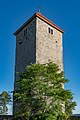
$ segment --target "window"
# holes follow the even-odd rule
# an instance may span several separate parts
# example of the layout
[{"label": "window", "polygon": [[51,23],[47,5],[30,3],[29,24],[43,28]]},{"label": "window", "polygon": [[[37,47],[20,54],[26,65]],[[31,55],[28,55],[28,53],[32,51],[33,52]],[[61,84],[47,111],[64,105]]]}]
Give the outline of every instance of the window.
[{"label": "window", "polygon": [[27,27],[24,31],[24,37],[27,33]]},{"label": "window", "polygon": [[53,35],[53,30],[50,28],[48,28],[48,32]]},{"label": "window", "polygon": [[19,41],[19,44],[22,44],[22,41]]},{"label": "window", "polygon": [[26,29],[26,35],[27,33],[27,27]]},{"label": "window", "polygon": [[48,28],[48,32],[50,33],[50,28]]},{"label": "window", "polygon": [[51,34],[53,34],[53,30],[51,28]]}]

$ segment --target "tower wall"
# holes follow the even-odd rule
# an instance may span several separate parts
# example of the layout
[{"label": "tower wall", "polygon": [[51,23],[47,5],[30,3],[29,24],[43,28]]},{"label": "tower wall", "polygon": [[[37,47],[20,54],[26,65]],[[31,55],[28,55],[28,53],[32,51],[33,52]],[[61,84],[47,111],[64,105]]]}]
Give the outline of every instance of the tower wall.
[{"label": "tower wall", "polygon": [[15,72],[16,76],[15,74],[15,80],[18,80],[18,74],[17,76],[16,72],[20,72],[24,71],[24,70],[26,66],[32,64],[30,63],[35,63],[36,61],[36,18],[34,18],[29,24],[16,35],[16,59]]},{"label": "tower wall", "polygon": [[[60,67],[61,70],[63,70],[63,56],[62,39],[62,32],[61,32],[55,28],[51,26],[39,18],[37,17],[35,17],[32,21],[28,22],[30,23],[22,29],[16,36],[16,58],[15,73],[15,80],[18,80],[18,75],[16,74],[17,72],[21,72],[24,71],[24,70],[26,66],[32,64],[30,63],[34,63],[38,62],[42,64],[48,62],[48,60],[50,60],[55,63],[57,63]],[[53,30],[53,34],[49,33],[49,28]]]},{"label": "tower wall", "polygon": [[[30,63],[35,63],[40,62],[38,63],[43,64],[48,62],[48,60],[50,60],[55,63],[57,63],[62,71],[63,71],[63,55],[62,38],[62,34],[64,31],[49,20],[42,15],[43,14],[39,13],[40,12],[36,13],[25,23],[13,34],[16,35],[16,55],[15,72],[15,81],[19,80],[19,78],[17,72],[21,72],[24,71],[26,66],[32,64]],[[14,103],[14,113],[18,110],[18,106],[17,103]],[[14,83],[14,89],[17,89],[15,82]]]},{"label": "tower wall", "polygon": [[[37,17],[36,20],[36,61],[40,63],[45,63],[49,61],[47,60],[50,60],[55,63],[57,63],[60,67],[61,70],[63,70],[63,56],[62,41],[62,33],[56,29],[45,22]],[[49,33],[49,28],[53,30],[53,34]]]}]

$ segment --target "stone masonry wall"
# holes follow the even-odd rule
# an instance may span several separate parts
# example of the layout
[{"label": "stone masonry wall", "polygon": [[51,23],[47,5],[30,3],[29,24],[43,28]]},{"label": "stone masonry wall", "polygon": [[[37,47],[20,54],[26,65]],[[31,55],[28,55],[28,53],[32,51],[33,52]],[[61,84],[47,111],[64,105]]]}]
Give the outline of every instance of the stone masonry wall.
[{"label": "stone masonry wall", "polygon": [[[16,57],[15,74],[15,81],[19,80],[19,78],[17,72],[21,72],[24,71],[24,70],[26,66],[32,64],[30,63],[34,63],[38,62],[42,64],[48,62],[48,60],[50,60],[59,65],[61,70],[63,70],[63,61],[62,57],[63,59],[62,44],[62,33],[49,25],[37,17],[35,18],[23,29],[16,35]],[[18,108],[17,103],[14,103],[14,112],[18,110]],[[51,28],[53,31],[53,35],[48,32],[48,28]],[[14,82],[14,89],[17,89],[17,86]]]},{"label": "stone masonry wall", "polygon": [[[32,64],[30,63],[35,63],[36,61],[36,41],[35,43],[36,39],[36,21],[34,18],[25,28],[17,34],[16,39],[16,62],[15,71],[18,72],[22,72],[25,68],[26,66]],[[18,76],[16,74],[15,76],[15,80],[18,80]],[[27,28],[27,32],[26,32],[24,36],[24,30],[26,31]]]},{"label": "stone masonry wall", "polygon": [[[54,61],[53,62],[58,64],[59,65],[61,70],[63,70],[63,54],[62,49],[63,51],[62,46],[62,33],[49,25],[40,19],[38,18],[36,18],[36,61],[40,63],[44,63],[48,62],[48,60]],[[53,35],[48,32],[48,28],[51,28],[53,31]]]},{"label": "stone masonry wall", "polygon": [[[22,30],[17,34],[16,39],[16,63],[15,70],[16,72],[20,72],[24,70],[26,66],[32,64],[30,63],[34,63],[38,62],[41,63],[45,63],[49,60],[53,61],[53,62],[58,64],[60,67],[62,71],[63,69],[63,60],[62,43],[62,33],[49,25],[37,17],[38,18],[35,18]],[[48,28],[51,28],[53,31],[53,35],[48,32]],[[27,27],[27,32],[24,36],[24,29],[25,31]],[[16,75],[15,74],[15,79],[18,80],[18,76]]]}]

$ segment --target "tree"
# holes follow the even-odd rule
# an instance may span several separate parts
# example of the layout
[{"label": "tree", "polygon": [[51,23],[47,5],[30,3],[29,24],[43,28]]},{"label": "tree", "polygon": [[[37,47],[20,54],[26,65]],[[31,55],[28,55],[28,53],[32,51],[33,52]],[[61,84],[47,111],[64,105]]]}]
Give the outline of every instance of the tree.
[{"label": "tree", "polygon": [[[16,116],[20,116],[25,119],[28,120],[67,120],[67,119],[72,113],[72,111],[75,107],[76,103],[71,100],[73,100],[73,96],[70,90],[64,90],[62,86],[63,86],[63,84],[68,82],[67,78],[66,80],[62,71],[60,71],[59,67],[55,64],[51,62],[50,62],[46,64],[33,64],[29,66],[27,66],[24,72],[19,73],[19,81],[16,82],[17,88],[14,92],[14,97],[15,97],[14,101],[15,103],[18,107],[16,111],[15,117]],[[64,109],[64,105],[65,107],[65,112]]]},{"label": "tree", "polygon": [[7,106],[10,102],[11,104],[11,96],[8,92],[4,91],[0,94],[0,115],[6,115],[8,111],[8,108]]}]

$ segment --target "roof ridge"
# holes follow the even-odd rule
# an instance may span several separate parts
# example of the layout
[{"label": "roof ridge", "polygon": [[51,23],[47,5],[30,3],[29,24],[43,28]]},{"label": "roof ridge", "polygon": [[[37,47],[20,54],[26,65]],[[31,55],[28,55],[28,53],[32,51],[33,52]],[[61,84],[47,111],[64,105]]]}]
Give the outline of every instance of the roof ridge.
[{"label": "roof ridge", "polygon": [[14,34],[15,35],[17,35],[28,23],[36,17],[40,18],[41,19],[46,22],[46,23],[50,25],[58,30],[63,33],[64,32],[60,27],[55,24],[50,20],[44,16],[39,12],[36,12],[33,16],[24,23]]},{"label": "roof ridge", "polygon": [[39,16],[45,19],[45,21],[46,19],[48,23],[49,21],[49,23],[54,25],[54,27],[58,28],[63,32],[64,32],[60,27],[50,20],[43,15],[39,12],[36,12],[36,15],[40,15],[36,17],[40,17]]}]

